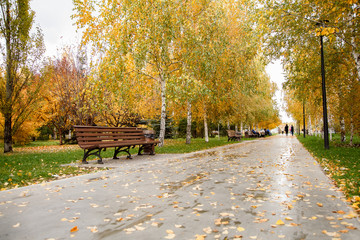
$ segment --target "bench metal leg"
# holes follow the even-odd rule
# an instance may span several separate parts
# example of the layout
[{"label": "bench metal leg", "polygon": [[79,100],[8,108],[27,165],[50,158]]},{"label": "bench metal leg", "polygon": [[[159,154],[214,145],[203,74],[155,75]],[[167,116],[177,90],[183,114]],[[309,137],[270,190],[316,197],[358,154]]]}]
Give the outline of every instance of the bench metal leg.
[{"label": "bench metal leg", "polygon": [[142,146],[139,146],[138,155],[143,155],[142,152],[144,149],[144,145],[140,145]]},{"label": "bench metal leg", "polygon": [[84,150],[84,154],[82,162],[84,164],[88,164],[88,162],[86,160],[89,156],[94,155],[98,157],[99,157],[98,163],[101,164],[103,164],[101,154],[101,150],[103,149],[99,148],[95,148],[97,149],[86,149]]},{"label": "bench metal leg", "polygon": [[143,152],[146,148],[147,152],[149,149],[146,147],[150,146],[152,147],[148,147],[151,149],[149,155],[155,155],[154,147],[158,144],[146,144],[144,145],[139,146],[138,156],[139,155],[143,155],[142,150]]},{"label": "bench metal leg", "polygon": [[114,154],[113,159],[120,159],[116,156],[121,152],[126,152],[128,154],[127,159],[132,159],[130,152],[130,150],[131,146],[127,146],[129,147],[115,147],[115,151]]}]

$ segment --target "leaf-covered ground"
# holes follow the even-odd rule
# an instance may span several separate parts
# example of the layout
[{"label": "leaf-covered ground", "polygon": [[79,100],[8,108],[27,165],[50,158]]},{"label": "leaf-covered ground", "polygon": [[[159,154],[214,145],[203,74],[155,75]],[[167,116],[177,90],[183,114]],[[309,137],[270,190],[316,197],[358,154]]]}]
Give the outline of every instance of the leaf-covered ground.
[{"label": "leaf-covered ground", "polygon": [[360,148],[356,146],[351,148],[347,143],[341,144],[339,140],[339,136],[335,136],[335,140],[331,142],[329,151],[324,149],[324,141],[322,138],[314,136],[306,136],[306,138],[299,136],[298,138],[303,145],[309,150],[322,166],[325,172],[348,197],[348,201],[357,212],[360,212]]},{"label": "leaf-covered ground", "polygon": [[80,239],[242,239],[343,239],[355,239],[360,233],[360,226],[355,213],[348,206],[341,191],[333,185],[323,173],[319,165],[294,137],[279,136],[185,155],[171,155],[141,156],[132,160],[121,160],[115,169],[49,183],[44,183],[26,188],[0,192],[0,219],[6,219],[0,227],[0,238],[5,239],[29,237],[33,239],[65,239],[73,237]]},{"label": "leaf-covered ground", "polygon": [[[64,164],[80,162],[83,156],[83,151],[76,145],[57,145],[59,141],[40,141],[38,142],[31,142],[28,146],[22,147],[15,147],[13,153],[4,154],[0,152],[0,190],[4,190],[14,188],[40,183],[46,181],[56,180],[101,170],[104,168],[89,168],[69,166],[63,167]],[[164,147],[160,148],[156,147],[156,153],[187,153],[233,143],[235,142],[227,142],[227,138],[223,137],[221,138],[213,138],[207,143],[202,139],[192,139],[192,144],[185,144],[185,139],[167,139]],[[109,149],[101,153],[102,157],[107,158],[112,157],[113,149]],[[137,154],[137,147],[130,152]]]}]

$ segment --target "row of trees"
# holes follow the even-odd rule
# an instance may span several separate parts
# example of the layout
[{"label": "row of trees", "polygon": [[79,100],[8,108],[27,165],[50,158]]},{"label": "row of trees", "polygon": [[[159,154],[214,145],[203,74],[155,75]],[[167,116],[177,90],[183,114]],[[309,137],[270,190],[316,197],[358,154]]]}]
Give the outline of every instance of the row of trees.
[{"label": "row of trees", "polygon": [[309,1],[299,1],[295,0],[283,2],[268,0],[263,2],[263,8],[262,21],[267,23],[265,31],[273,34],[264,34],[266,45],[267,54],[281,58],[285,68],[287,81],[284,85],[286,93],[287,109],[298,122],[302,124],[303,114],[303,108],[305,108],[307,125],[306,129],[322,131],[322,105],[320,47],[319,36],[323,36],[324,41],[325,63],[329,118],[329,126],[342,133],[342,139],[345,140],[345,133],[350,131],[352,145],[352,136],[360,130],[360,97],[359,93],[360,87],[360,37],[359,33],[360,25],[360,20],[359,16],[360,6],[358,2],[353,0],[324,2],[319,0]]},{"label": "row of trees", "polygon": [[[203,122],[205,140],[208,141],[209,123],[224,123],[272,128],[279,123],[278,112],[272,99],[275,88],[265,73],[266,60],[261,52],[260,27],[256,22],[258,15],[256,2],[250,0],[234,1],[162,1],[158,0],[144,1],[140,0],[74,1],[74,18],[78,27],[84,32],[81,47],[66,47],[55,57],[45,60],[40,57],[43,52],[42,35],[40,30],[31,38],[30,33],[34,13],[30,10],[29,1],[1,1],[0,7],[3,13],[9,11],[12,15],[7,18],[3,15],[1,19],[1,34],[6,40],[7,34],[11,32],[1,71],[0,84],[1,111],[0,124],[4,129],[5,152],[11,151],[13,139],[27,138],[38,127],[46,124],[56,129],[60,136],[75,124],[91,124],[115,126],[128,126],[136,123],[141,119],[160,119],[160,140],[162,145],[165,135],[165,118],[170,117],[176,121],[187,118],[187,142],[191,143],[191,122]],[[27,27],[14,28],[23,17]],[[17,118],[21,119],[18,128],[15,123]],[[15,58],[17,51],[22,57]],[[19,45],[13,45],[19,41]],[[36,67],[30,68],[36,63]]]},{"label": "row of trees", "polygon": [[[261,44],[258,40],[259,32],[255,23],[256,11],[256,3],[250,0],[234,1],[156,1],[122,1],[116,0],[103,2],[91,0],[86,2],[74,1],[76,10],[73,16],[78,26],[83,32],[83,44],[92,46],[92,51],[101,57],[94,66],[92,74],[94,85],[106,87],[110,95],[116,95],[117,104],[128,106],[147,116],[161,114],[160,141],[162,146],[165,133],[165,121],[167,111],[176,119],[187,117],[189,130],[193,119],[204,122],[206,142],[208,138],[208,122],[228,121],[234,123],[262,124],[267,126],[279,120],[271,97],[275,90],[265,73],[265,60],[260,53]],[[190,129],[187,138],[190,142]]]}]

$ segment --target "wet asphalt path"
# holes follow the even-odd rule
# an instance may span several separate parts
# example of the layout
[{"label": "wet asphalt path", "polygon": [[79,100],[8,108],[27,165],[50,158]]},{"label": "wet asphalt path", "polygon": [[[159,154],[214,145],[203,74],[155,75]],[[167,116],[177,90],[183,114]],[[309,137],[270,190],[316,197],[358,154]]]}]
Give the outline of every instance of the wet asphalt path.
[{"label": "wet asphalt path", "polygon": [[277,136],[269,138],[246,142],[190,154],[176,155],[136,156],[131,160],[105,161],[105,166],[115,167],[110,170],[29,187],[0,192],[0,239],[149,239],[312,239],[360,239],[360,224],[344,201],[343,195],[335,188],[316,162],[294,137]]}]

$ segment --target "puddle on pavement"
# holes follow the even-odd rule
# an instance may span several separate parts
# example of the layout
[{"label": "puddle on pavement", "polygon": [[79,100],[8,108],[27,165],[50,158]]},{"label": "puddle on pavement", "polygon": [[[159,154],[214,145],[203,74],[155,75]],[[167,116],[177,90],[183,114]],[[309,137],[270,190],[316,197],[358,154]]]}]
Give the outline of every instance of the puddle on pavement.
[{"label": "puddle on pavement", "polygon": [[[142,224],[146,222],[151,220],[154,217],[152,216],[158,215],[158,214],[163,212],[164,211],[159,211],[157,212],[152,214],[148,213],[143,217],[135,221],[128,223],[130,224],[125,224],[128,222],[123,221],[119,223],[120,222],[114,222],[110,224],[112,225],[119,226],[114,228],[116,229],[106,229],[105,231],[101,232],[98,233],[98,239],[102,239],[108,237],[109,237],[123,231],[125,229],[133,227],[137,225]],[[159,223],[158,226],[159,228],[162,224],[163,226],[163,223]]]},{"label": "puddle on pavement", "polygon": [[192,175],[184,180],[179,182],[170,182],[163,184],[160,188],[160,190],[169,190],[170,192],[174,192],[181,188],[185,186],[189,186],[195,183],[195,182],[198,183],[198,181],[208,176],[210,174],[207,172],[203,172],[195,175]]},{"label": "puddle on pavement", "polygon": [[110,177],[105,176],[107,177],[103,176],[102,177],[92,178],[88,179],[87,182],[101,181],[104,180],[108,179]]},{"label": "puddle on pavement", "polygon": [[215,156],[219,155],[220,152],[218,151],[205,151],[207,152],[193,154],[193,155],[186,158],[187,159],[203,158],[204,157]]},{"label": "puddle on pavement", "polygon": [[276,184],[275,189],[281,194],[276,194],[277,201],[284,201],[288,199],[288,197],[285,193],[288,191],[291,191],[291,181],[289,181],[287,177],[289,173],[289,169],[291,169],[291,160],[294,155],[294,150],[291,144],[281,148],[283,149],[280,154],[275,163],[275,170],[272,175],[273,180],[272,181]]},{"label": "puddle on pavement", "polygon": [[255,199],[260,200],[258,199],[263,200],[265,198],[266,194],[264,193],[256,193],[254,197]]},{"label": "puddle on pavement", "polygon": [[248,214],[250,214],[254,216],[257,216],[257,213],[255,212],[251,209],[252,210],[245,210],[244,212]]},{"label": "puddle on pavement", "polygon": [[227,154],[229,155],[225,155],[224,158],[223,156],[224,160],[236,160],[240,158],[245,158],[249,156],[246,154]]}]

